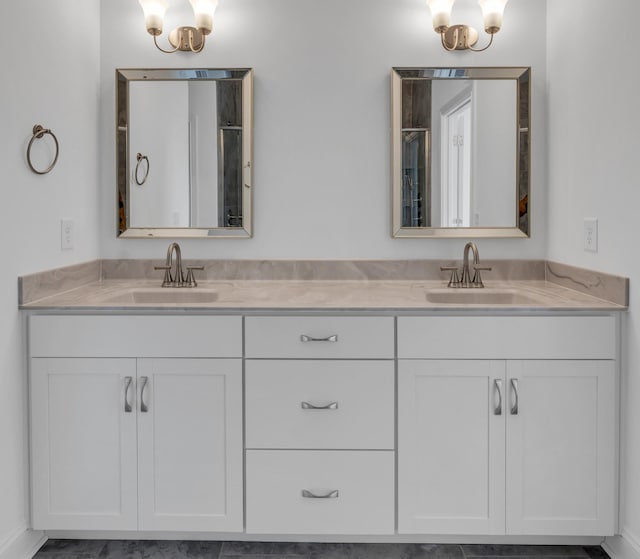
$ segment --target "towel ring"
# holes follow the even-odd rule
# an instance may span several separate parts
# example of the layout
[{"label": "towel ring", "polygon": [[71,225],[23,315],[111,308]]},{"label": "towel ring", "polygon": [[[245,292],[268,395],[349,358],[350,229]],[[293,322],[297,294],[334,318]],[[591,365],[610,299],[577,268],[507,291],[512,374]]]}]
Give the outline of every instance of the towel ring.
[{"label": "towel ring", "polygon": [[[142,186],[146,181],[149,174],[150,168],[149,161],[147,156],[137,152],[136,159],[137,161],[134,175],[135,181],[137,185]],[[139,169],[142,161],[146,161],[146,171],[141,179],[139,179]]]},{"label": "towel ring", "polygon": [[[57,162],[59,153],[59,146],[57,138],[53,132],[49,129],[46,129],[38,124],[33,126],[33,135],[29,142],[27,150],[27,161],[30,168],[34,173],[42,175],[50,172],[55,166]],[[55,157],[49,167],[44,170],[39,170],[34,167],[31,158],[31,151],[34,140],[43,138],[45,134],[49,134],[53,139],[55,143]]]}]

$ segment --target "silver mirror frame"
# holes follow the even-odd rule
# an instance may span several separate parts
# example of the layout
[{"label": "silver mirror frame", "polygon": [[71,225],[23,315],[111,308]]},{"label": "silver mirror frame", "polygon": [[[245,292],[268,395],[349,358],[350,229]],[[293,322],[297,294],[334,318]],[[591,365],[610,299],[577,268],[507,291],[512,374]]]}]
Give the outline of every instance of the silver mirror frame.
[{"label": "silver mirror frame", "polygon": [[[116,229],[118,238],[251,238],[253,234],[253,70],[249,68],[221,69],[182,68],[184,69],[116,69],[116,181],[117,185],[116,200]],[[226,79],[242,80],[242,115],[243,135],[242,139],[243,227],[179,228],[132,228],[127,226],[130,221],[130,211],[129,207],[131,180],[131,163],[129,159],[129,82],[135,81],[223,80]],[[122,212],[124,215],[124,227],[120,225]],[[121,209],[121,199],[124,207]]]},{"label": "silver mirror frame", "polygon": [[[392,180],[392,237],[398,238],[530,238],[531,204],[530,171],[531,167],[530,128],[531,118],[531,67],[436,68],[394,68],[391,73],[391,112]],[[515,80],[517,84],[516,107],[517,125],[514,131],[516,146],[516,174],[514,187],[516,190],[515,227],[475,227],[455,228],[433,227],[402,227],[402,80],[406,78],[431,80],[440,79],[452,79]],[[525,208],[521,212],[521,204]]]}]

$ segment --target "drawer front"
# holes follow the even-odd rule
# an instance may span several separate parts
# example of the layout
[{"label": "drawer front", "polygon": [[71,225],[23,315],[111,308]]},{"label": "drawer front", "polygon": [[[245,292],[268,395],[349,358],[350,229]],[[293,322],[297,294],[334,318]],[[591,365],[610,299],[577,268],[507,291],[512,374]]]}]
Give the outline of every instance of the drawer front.
[{"label": "drawer front", "polygon": [[282,451],[251,450],[247,452],[246,468],[247,474],[246,493],[247,513],[246,526],[248,534],[393,534],[395,522],[394,471],[394,453],[390,451]]},{"label": "drawer front", "polygon": [[394,358],[394,317],[247,317],[245,322],[246,356],[254,358],[372,358],[390,359]]},{"label": "drawer front", "polygon": [[611,315],[601,316],[480,316],[453,317],[449,316],[419,317],[398,317],[398,358],[420,358],[443,359],[451,358],[502,359],[617,359],[617,318]]},{"label": "drawer front", "polygon": [[245,382],[246,422],[246,448],[321,449],[394,449],[394,400],[395,390],[393,361],[303,361],[297,360],[257,361],[247,360]]},{"label": "drawer front", "polygon": [[155,315],[137,316],[71,316],[38,315],[30,317],[29,323],[30,355],[34,357],[190,357],[194,358],[217,357],[242,357],[242,318],[238,316],[159,316]]}]

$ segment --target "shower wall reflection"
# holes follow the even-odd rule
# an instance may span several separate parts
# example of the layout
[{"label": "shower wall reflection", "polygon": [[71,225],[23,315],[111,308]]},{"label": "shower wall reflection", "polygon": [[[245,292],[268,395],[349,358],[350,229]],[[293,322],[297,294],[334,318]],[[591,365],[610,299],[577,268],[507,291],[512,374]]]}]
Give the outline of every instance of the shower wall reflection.
[{"label": "shower wall reflection", "polygon": [[431,177],[429,172],[431,156],[431,82],[424,80],[414,80],[406,79],[402,84],[402,227],[431,227]]}]

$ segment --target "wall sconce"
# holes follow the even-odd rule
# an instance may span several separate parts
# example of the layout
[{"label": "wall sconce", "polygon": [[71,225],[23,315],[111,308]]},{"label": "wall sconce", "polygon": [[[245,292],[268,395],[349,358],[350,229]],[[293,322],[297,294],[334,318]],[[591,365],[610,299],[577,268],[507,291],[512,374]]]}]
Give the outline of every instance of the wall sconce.
[{"label": "wall sconce", "polygon": [[172,53],[178,50],[198,53],[202,51],[205,45],[205,36],[211,33],[213,26],[213,17],[218,4],[218,0],[190,0],[195,16],[195,27],[189,26],[181,26],[171,31],[168,38],[173,50],[165,50],[158,45],[157,37],[162,34],[164,17],[168,4],[168,0],[138,0],[144,12],[147,32],[153,36],[156,47],[164,53]]},{"label": "wall sconce", "polygon": [[434,30],[441,35],[441,41],[444,48],[449,51],[460,50],[471,50],[479,53],[489,48],[493,41],[494,34],[500,30],[503,22],[503,13],[508,0],[477,0],[483,13],[485,32],[490,35],[489,43],[483,48],[473,48],[478,40],[478,33],[475,28],[465,25],[456,25],[450,26],[450,17],[455,0],[427,0],[427,4],[431,10]]}]

